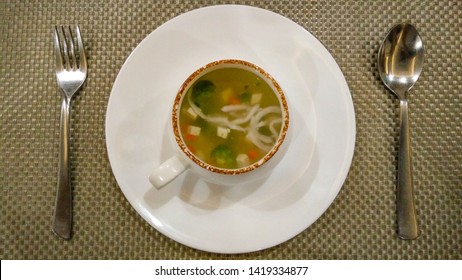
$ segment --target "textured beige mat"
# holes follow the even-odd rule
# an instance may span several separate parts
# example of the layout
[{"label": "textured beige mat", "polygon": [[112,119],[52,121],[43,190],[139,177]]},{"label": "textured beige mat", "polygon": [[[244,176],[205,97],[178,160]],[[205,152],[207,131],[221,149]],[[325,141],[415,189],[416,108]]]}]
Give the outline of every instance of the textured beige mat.
[{"label": "textured beige mat", "polygon": [[[356,113],[357,135],[355,154],[349,175],[338,197],[322,217],[298,236],[276,247],[252,254],[232,255],[211,254],[186,247],[164,236],[148,225],[131,207],[121,192],[113,176],[105,147],[104,123],[107,104],[113,82],[125,59],[141,40],[161,24],[184,12],[207,5],[229,3],[223,1],[30,1],[23,3],[8,0],[0,2],[0,259],[248,259],[462,259],[462,41],[462,1],[235,1],[231,2],[261,7],[284,15],[313,33],[333,55],[343,72],[351,90]],[[422,236],[414,241],[402,241],[396,237],[395,182],[398,126],[397,101],[384,87],[378,77],[376,60],[379,43],[390,27],[401,21],[409,21],[417,27],[423,38],[426,49],[424,72],[410,95],[410,109],[416,203]],[[50,231],[55,195],[57,166],[60,96],[55,82],[51,31],[53,24],[76,24],[80,25],[88,48],[90,73],[85,87],[72,102],[72,179],[74,199],[74,237],[68,242],[58,239]]]}]

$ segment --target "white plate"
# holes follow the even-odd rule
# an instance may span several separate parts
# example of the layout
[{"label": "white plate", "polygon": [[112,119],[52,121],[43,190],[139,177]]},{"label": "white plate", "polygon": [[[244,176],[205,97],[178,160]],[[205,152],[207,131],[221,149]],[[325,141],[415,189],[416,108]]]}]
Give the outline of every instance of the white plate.
[{"label": "white plate", "polygon": [[[221,253],[241,253],[261,250],[281,243],[299,234],[319,218],[334,200],[346,178],[352,159],[355,141],[355,121],[353,104],[347,84],[337,64],[322,44],[311,34],[291,20],[267,10],[246,6],[224,5],[198,9],[181,15],[162,25],[143,40],[130,55],[118,74],[109,99],[106,120],[106,143],[112,170],[123,193],[134,208],[149,224],[165,235],[185,245],[205,251]],[[285,92],[290,106],[291,128],[290,145],[282,161],[266,180],[249,185],[223,186],[212,186],[186,172],[161,191],[154,190],[147,179],[151,170],[169,157],[173,149],[167,138],[167,124],[173,99],[182,82],[196,69],[212,61],[227,58],[246,60],[262,67],[277,80]]]}]

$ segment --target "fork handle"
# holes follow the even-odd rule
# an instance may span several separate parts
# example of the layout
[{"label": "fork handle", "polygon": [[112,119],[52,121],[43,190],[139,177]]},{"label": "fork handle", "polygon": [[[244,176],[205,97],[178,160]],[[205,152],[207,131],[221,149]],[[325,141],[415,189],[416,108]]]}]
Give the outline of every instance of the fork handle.
[{"label": "fork handle", "polygon": [[52,228],[54,233],[63,239],[67,240],[71,239],[72,218],[72,197],[70,177],[69,145],[70,139],[70,98],[63,96],[61,106],[60,131],[59,162],[57,184],[57,190],[53,226]]}]

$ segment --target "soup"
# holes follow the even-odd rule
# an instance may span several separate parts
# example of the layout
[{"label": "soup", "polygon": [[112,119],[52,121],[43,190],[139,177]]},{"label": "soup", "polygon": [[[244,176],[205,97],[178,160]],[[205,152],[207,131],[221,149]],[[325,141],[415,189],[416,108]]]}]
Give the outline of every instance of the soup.
[{"label": "soup", "polygon": [[280,100],[271,87],[258,75],[245,69],[228,67],[213,70],[199,78],[186,92],[182,98],[179,114],[179,130],[183,141],[191,153],[204,162],[212,166],[224,169],[238,169],[247,167],[263,159],[272,149],[278,140],[283,124],[283,119]]}]

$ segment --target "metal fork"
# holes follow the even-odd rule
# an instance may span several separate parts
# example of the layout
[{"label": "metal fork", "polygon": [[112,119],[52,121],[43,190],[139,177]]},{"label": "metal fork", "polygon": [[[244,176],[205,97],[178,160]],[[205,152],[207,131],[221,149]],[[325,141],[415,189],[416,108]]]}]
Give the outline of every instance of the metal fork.
[{"label": "metal fork", "polygon": [[70,177],[69,143],[70,141],[70,104],[72,97],[83,84],[87,76],[87,65],[83,42],[79,27],[75,27],[75,34],[72,33],[71,27],[55,26],[53,32],[55,58],[56,62],[56,76],[58,85],[62,92],[62,96],[60,126],[59,168],[58,172],[56,202],[52,229],[55,234],[64,239],[68,240],[71,238],[72,220],[72,197]]}]

